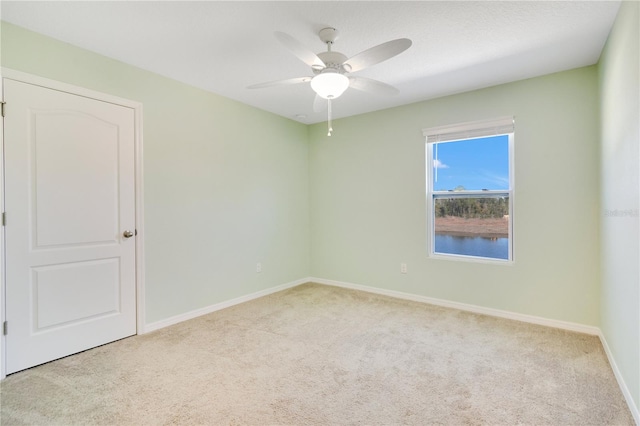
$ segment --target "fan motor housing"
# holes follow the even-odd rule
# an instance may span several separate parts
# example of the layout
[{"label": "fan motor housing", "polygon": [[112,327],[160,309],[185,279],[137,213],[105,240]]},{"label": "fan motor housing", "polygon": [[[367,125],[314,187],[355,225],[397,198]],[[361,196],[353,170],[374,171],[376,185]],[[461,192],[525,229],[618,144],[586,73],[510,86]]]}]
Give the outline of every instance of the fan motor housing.
[{"label": "fan motor housing", "polygon": [[[327,68],[331,68],[335,69],[340,72],[344,71],[342,70],[342,64],[348,59],[347,56],[339,52],[333,51],[326,52],[321,52],[316,55],[323,61]],[[317,74],[323,70],[319,70],[313,69],[313,73]]]}]

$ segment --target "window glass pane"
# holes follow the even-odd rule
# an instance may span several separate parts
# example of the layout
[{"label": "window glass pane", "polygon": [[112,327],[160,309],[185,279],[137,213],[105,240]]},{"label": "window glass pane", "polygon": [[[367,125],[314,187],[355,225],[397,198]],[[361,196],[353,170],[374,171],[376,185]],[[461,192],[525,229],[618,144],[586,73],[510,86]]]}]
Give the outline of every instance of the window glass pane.
[{"label": "window glass pane", "polygon": [[438,198],[434,199],[434,253],[451,254],[499,259],[509,259],[509,197],[489,197]]},{"label": "window glass pane", "polygon": [[458,141],[437,143],[433,144],[433,191],[487,190],[509,190],[509,139],[508,135],[490,137]]}]

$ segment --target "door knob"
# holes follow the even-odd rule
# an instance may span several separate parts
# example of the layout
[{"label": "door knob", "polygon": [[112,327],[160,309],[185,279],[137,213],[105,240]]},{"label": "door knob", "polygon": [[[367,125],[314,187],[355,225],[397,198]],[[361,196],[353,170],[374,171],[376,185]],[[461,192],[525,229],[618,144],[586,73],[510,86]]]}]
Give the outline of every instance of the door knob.
[{"label": "door knob", "polygon": [[123,232],[123,236],[126,238],[129,238],[133,236],[134,234],[134,233],[128,230],[126,230]]}]

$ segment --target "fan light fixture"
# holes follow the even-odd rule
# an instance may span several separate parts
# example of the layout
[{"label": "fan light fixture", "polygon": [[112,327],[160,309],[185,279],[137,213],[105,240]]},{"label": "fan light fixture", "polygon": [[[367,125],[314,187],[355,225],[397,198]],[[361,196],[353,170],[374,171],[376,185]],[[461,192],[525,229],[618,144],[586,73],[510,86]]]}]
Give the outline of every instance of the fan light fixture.
[{"label": "fan light fixture", "polygon": [[328,100],[328,136],[331,136],[332,130],[332,114],[331,101],[342,95],[349,86],[349,78],[332,69],[327,68],[322,72],[313,77],[310,83],[311,87],[316,93],[316,94],[321,97]]},{"label": "fan light fixture", "polygon": [[310,83],[313,90],[321,97],[325,99],[335,99],[342,95],[349,86],[349,79],[344,75],[334,71],[332,72],[327,72],[328,70],[315,76],[314,76]]}]

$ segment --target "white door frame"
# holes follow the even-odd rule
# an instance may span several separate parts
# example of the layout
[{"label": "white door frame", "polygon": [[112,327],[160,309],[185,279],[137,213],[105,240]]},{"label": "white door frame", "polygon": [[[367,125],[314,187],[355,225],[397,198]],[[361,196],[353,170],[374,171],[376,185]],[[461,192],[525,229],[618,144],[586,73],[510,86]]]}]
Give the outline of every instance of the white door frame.
[{"label": "white door frame", "polygon": [[[135,218],[137,235],[136,242],[136,262],[135,266],[136,274],[136,334],[143,334],[145,330],[144,251],[144,234],[143,173],[142,103],[121,98],[65,83],[6,68],[0,68],[0,79],[10,79],[43,87],[132,108],[134,112],[135,140]],[[6,258],[5,231],[4,226],[0,226],[0,323],[6,322],[6,281],[5,264]],[[4,120],[2,120],[0,135],[0,193],[0,211],[5,212],[4,197],[5,182],[4,177]],[[0,326],[0,381],[6,377],[6,340]],[[4,95],[1,91],[4,84],[0,84],[0,99],[4,100]],[[11,107],[5,105],[9,112]]]}]

